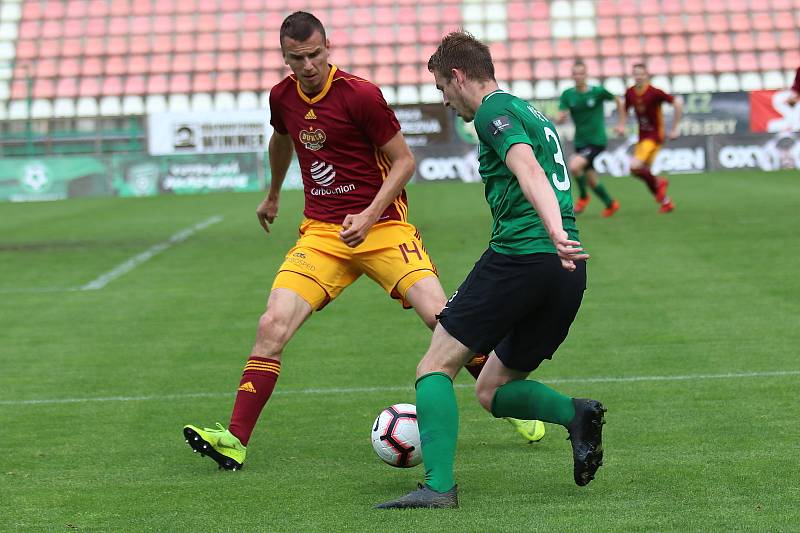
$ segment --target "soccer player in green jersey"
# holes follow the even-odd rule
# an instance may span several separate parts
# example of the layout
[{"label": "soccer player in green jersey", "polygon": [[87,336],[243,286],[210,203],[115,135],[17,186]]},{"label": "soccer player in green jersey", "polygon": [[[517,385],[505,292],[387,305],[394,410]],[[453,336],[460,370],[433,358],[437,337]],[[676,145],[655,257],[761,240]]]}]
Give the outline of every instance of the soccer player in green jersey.
[{"label": "soccer player in green jersey", "polygon": [[445,36],[428,64],[446,106],[452,107],[467,122],[474,120],[480,142],[479,169],[494,222],[489,246],[440,314],[429,349],[417,367],[416,403],[425,467],[425,484],[401,498],[381,504],[377,508],[457,507],[458,503],[453,469],[458,430],[458,410],[452,380],[474,353],[490,354],[476,385],[476,395],[481,405],[494,416],[536,419],[566,427],[572,444],[574,480],[580,487],[589,483],[602,463],[602,428],[605,408],[599,401],[571,398],[539,382],[526,379],[545,359],[550,359],[565,338],[578,311],[586,285],[586,253],[581,246],[572,207],[571,184],[560,141],[553,124],[530,103],[498,89],[489,48],[465,32],[455,32]]},{"label": "soccer player in green jersey", "polygon": [[624,131],[625,106],[622,98],[616,97],[602,86],[591,86],[587,84],[587,72],[586,65],[578,59],[572,67],[572,75],[576,87],[565,90],[560,96],[559,107],[560,111],[556,121],[560,124],[565,122],[569,113],[575,125],[575,151],[568,161],[569,171],[578,179],[579,197],[574,209],[576,215],[584,211],[590,200],[586,182],[605,205],[602,216],[607,217],[612,216],[620,207],[619,203],[609,195],[605,187],[599,180],[593,165],[594,160],[606,147],[607,141],[603,108],[604,100],[615,101],[621,122],[614,128],[620,136]]}]

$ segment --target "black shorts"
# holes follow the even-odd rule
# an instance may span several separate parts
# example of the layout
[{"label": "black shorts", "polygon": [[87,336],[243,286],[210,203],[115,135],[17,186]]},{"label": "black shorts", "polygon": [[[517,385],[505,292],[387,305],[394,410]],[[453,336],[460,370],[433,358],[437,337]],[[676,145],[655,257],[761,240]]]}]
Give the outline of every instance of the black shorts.
[{"label": "black shorts", "polygon": [[549,359],[564,340],[580,306],[586,283],[586,261],[577,261],[574,273],[564,270],[557,255],[546,253],[519,255],[500,254],[489,248],[481,257],[465,280],[437,317],[447,332],[475,353],[489,354],[493,349],[506,367],[520,371],[529,372],[537,368],[544,359]]},{"label": "black shorts", "polygon": [[605,146],[595,145],[586,145],[581,147],[575,146],[575,153],[586,159],[588,162],[588,168],[594,169],[593,163],[595,158],[602,152],[607,148]]}]

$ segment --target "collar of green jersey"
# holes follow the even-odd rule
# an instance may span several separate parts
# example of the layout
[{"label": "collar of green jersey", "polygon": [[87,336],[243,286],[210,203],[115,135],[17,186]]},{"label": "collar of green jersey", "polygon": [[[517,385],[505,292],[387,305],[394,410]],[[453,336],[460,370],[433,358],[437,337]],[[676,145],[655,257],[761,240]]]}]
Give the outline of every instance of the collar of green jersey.
[{"label": "collar of green jersey", "polygon": [[497,89],[488,94],[483,97],[481,103],[484,103],[492,96],[499,93],[503,93],[504,91],[500,89]]}]

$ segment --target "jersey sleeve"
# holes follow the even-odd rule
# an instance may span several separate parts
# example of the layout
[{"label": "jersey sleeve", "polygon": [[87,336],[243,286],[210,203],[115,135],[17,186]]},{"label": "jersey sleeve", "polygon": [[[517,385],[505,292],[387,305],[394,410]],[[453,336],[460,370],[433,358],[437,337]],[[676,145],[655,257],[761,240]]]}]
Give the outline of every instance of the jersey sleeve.
[{"label": "jersey sleeve", "polygon": [[625,107],[626,111],[633,107],[633,101],[632,94],[630,89],[628,89],[625,94]]},{"label": "jersey sleeve", "polygon": [[674,96],[660,89],[655,89],[656,95],[656,99],[659,103],[663,102],[667,102],[671,104],[674,102]]},{"label": "jersey sleeve", "polygon": [[379,88],[371,83],[363,81],[363,84],[355,94],[355,98],[351,102],[351,113],[355,123],[373,143],[376,146],[381,147],[393,138],[401,128],[395,114],[386,102]]},{"label": "jersey sleeve", "polygon": [[279,111],[281,106],[276,104],[278,91],[272,90],[269,95],[270,119],[270,124],[278,134],[284,135],[288,134],[288,130],[284,123]]},{"label": "jersey sleeve", "polygon": [[559,110],[563,111],[568,110],[569,107],[567,103],[567,97],[566,99],[567,92],[565,91],[561,93],[559,100]]},{"label": "jersey sleeve", "polygon": [[615,96],[609,91],[604,87],[601,87],[600,94],[602,100],[614,100]]},{"label": "jersey sleeve", "polygon": [[476,115],[476,130],[481,140],[495,151],[502,161],[504,162],[508,151],[514,144],[523,143],[533,146],[533,142],[526,132],[521,121],[507,109],[501,108],[481,115],[480,119]]},{"label": "jersey sleeve", "polygon": [[800,68],[798,68],[794,81],[792,88],[792,90],[796,93],[800,94]]}]

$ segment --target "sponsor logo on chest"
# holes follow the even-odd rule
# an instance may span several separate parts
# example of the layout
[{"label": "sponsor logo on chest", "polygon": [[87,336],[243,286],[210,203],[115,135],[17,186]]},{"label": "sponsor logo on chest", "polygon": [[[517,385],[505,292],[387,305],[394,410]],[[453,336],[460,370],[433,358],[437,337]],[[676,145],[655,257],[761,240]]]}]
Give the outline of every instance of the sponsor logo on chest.
[{"label": "sponsor logo on chest", "polygon": [[317,151],[322,148],[327,138],[325,132],[321,129],[314,129],[313,127],[309,127],[308,131],[304,129],[299,132],[298,138],[305,148],[311,151]]}]

